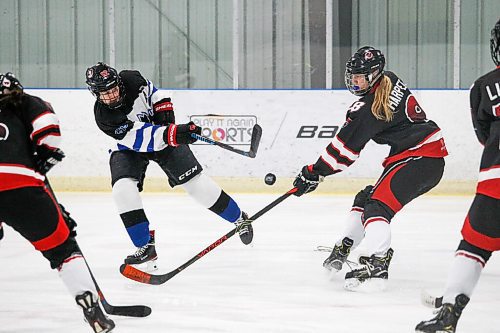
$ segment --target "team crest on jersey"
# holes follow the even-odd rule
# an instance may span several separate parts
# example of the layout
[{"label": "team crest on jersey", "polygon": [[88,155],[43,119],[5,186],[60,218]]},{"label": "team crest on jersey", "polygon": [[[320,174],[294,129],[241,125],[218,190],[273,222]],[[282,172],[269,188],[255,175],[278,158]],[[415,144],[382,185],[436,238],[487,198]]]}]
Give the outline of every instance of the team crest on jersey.
[{"label": "team crest on jersey", "polygon": [[0,141],[4,140],[8,140],[7,139],[9,135],[9,130],[6,124],[0,123]]}]

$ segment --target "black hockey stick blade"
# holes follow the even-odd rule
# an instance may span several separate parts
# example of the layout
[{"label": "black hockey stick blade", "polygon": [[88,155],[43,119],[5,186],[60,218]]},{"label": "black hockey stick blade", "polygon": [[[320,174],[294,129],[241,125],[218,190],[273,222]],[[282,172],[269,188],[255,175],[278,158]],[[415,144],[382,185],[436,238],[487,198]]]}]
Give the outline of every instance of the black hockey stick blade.
[{"label": "black hockey stick blade", "polygon": [[422,289],[421,296],[421,302],[424,306],[432,308],[440,308],[442,305],[443,299],[442,295],[441,297],[436,297],[432,295],[430,295],[427,291],[423,290]]},{"label": "black hockey stick blade", "polygon": [[255,158],[259,147],[262,134],[262,129],[260,125],[256,124],[255,124],[252,131],[251,144],[249,152],[249,157],[254,158]]},{"label": "black hockey stick blade", "polygon": [[99,290],[99,296],[105,312],[111,315],[123,316],[132,317],[146,317],[150,315],[152,311],[150,307],[143,305],[134,305],[120,306],[116,306],[109,304],[100,290]]},{"label": "black hockey stick blade", "polygon": [[248,151],[241,150],[227,144],[217,141],[213,140],[210,138],[199,135],[195,133],[191,133],[191,137],[209,144],[218,146],[226,150],[228,150],[238,154],[252,158],[255,158],[259,146],[262,133],[262,129],[259,124],[255,124],[252,131],[252,135],[250,145],[250,150]]},{"label": "black hockey stick blade", "polygon": [[146,317],[150,315],[152,311],[150,307],[143,305],[136,305],[116,306],[109,304],[105,297],[96,280],[85,258],[86,264],[97,291],[100,300],[106,313],[112,315],[132,317]]},{"label": "black hockey stick blade", "polygon": [[[158,285],[162,284],[166,282],[210,252],[230,238],[239,230],[240,226],[233,229],[217,240],[208,246],[181,266],[170,272],[157,275],[144,272],[130,265],[124,264],[120,265],[120,273],[128,278],[145,284]],[[279,197],[248,219],[248,223],[251,223],[266,213],[297,191],[297,188],[293,188]]]}]

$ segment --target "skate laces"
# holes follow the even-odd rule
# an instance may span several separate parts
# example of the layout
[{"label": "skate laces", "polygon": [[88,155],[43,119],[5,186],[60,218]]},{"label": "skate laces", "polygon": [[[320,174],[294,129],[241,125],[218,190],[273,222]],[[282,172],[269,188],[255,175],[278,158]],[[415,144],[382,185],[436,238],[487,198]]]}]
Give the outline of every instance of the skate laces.
[{"label": "skate laces", "polygon": [[235,225],[239,234],[244,234],[250,232],[249,227],[252,221],[248,220],[248,217],[246,213],[242,213],[241,217],[235,222]]},{"label": "skate laces", "polygon": [[133,255],[135,257],[140,257],[145,253],[149,246],[149,244],[144,245],[146,246],[140,247],[139,247]]}]

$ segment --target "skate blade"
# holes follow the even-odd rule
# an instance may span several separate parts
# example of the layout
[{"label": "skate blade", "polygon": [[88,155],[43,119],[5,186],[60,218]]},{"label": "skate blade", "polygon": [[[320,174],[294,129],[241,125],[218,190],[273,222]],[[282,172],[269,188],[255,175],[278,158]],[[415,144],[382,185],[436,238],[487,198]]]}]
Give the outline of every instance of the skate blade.
[{"label": "skate blade", "polygon": [[357,279],[354,278],[345,280],[344,289],[354,292],[360,292],[369,293],[378,292],[386,290],[388,280],[386,279],[375,278],[369,279],[363,282],[362,282]]}]

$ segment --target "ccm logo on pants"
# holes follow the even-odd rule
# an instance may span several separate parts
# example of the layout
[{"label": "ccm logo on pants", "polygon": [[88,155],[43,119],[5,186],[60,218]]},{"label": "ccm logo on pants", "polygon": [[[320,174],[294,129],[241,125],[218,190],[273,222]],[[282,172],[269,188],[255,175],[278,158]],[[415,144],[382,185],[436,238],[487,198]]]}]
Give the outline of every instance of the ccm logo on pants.
[{"label": "ccm logo on pants", "polygon": [[199,166],[195,166],[178,177],[178,179],[181,181],[182,180],[196,171],[197,171],[198,167]]}]

